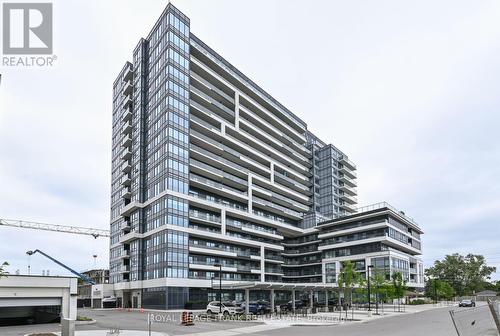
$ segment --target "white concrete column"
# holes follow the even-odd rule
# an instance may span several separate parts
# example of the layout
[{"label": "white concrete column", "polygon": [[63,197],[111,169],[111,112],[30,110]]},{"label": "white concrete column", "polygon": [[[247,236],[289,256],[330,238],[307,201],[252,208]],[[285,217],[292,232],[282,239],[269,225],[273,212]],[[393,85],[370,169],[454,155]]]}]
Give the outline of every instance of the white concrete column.
[{"label": "white concrete column", "polygon": [[252,214],[253,210],[252,212],[252,174],[248,174],[248,210],[249,214]]},{"label": "white concrete column", "polygon": [[339,280],[339,276],[341,271],[340,262],[341,261],[337,261],[336,264],[336,281],[335,281],[338,285]]},{"label": "white concrete column", "polygon": [[322,263],[322,282],[326,284],[326,264],[324,263]]},{"label": "white concrete column", "polygon": [[260,247],[260,255],[261,259],[260,260],[261,278],[261,282],[265,282],[265,249],[263,245],[261,246]]},{"label": "white concrete column", "polygon": [[270,297],[271,309],[271,313],[274,313],[275,309],[275,294],[274,289],[271,289],[270,292]]},{"label": "white concrete column", "polygon": [[221,234],[225,235],[226,233],[226,211],[225,209],[221,209]]},{"label": "white concrete column", "polygon": [[245,289],[245,313],[248,314],[249,314],[249,289]]},{"label": "white concrete column", "polygon": [[239,94],[236,90],[235,94],[235,98],[234,96],[235,102],[235,128],[238,129],[239,129]]},{"label": "white concrete column", "polygon": [[63,291],[61,307],[61,313],[62,317],[67,319],[76,320],[77,314],[77,295],[72,294],[70,293],[70,289],[66,288]]}]

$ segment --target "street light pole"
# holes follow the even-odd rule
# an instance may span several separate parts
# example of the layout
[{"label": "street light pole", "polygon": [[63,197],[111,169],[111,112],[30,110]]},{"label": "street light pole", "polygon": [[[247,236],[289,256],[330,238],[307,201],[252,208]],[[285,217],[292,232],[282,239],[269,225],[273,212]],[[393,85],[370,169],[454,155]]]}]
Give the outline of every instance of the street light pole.
[{"label": "street light pole", "polygon": [[223,313],[222,312],[222,263],[217,263],[219,264],[214,264],[215,267],[219,267],[219,304],[219,314]]},{"label": "street light pole", "polygon": [[371,296],[370,279],[370,270],[373,266],[374,265],[369,265],[367,270],[368,286],[368,311],[371,311]]}]

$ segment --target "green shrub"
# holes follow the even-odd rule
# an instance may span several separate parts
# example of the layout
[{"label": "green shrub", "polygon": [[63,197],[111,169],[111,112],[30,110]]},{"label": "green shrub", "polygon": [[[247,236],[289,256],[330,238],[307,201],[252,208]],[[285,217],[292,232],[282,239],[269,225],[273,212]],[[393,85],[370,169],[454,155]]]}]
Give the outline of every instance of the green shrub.
[{"label": "green shrub", "polygon": [[77,321],[92,321],[92,319],[88,317],[84,316],[77,316],[76,322]]}]

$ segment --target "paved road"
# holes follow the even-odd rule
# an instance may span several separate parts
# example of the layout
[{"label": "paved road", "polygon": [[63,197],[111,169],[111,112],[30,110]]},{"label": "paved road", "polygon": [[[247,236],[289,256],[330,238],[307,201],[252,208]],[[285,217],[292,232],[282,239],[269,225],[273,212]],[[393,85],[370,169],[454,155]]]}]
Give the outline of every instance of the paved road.
[{"label": "paved road", "polygon": [[[439,308],[416,313],[410,313],[376,319],[367,322],[327,326],[304,326],[288,327],[272,330],[260,323],[246,322],[228,322],[218,323],[197,321],[194,326],[186,327],[179,324],[179,313],[159,313],[169,318],[168,323],[160,324],[153,324],[152,330],[165,333],[169,335],[182,335],[190,333],[209,333],[213,336],[223,335],[228,336],[246,335],[263,336],[329,336],[333,335],[352,336],[366,335],[379,336],[457,336],[449,314],[450,308]],[[106,329],[117,327],[122,330],[130,329],[135,330],[147,330],[147,314],[138,312],[114,311],[79,310],[77,314],[91,317],[97,320],[97,324],[84,326],[77,326],[77,330],[87,330]],[[479,310],[472,310],[468,308],[454,308],[463,323],[470,327],[468,335],[496,335],[496,332],[482,333],[475,333],[470,321],[475,321],[476,328],[487,326],[495,327],[490,315],[484,314]],[[6,327],[0,327],[0,336],[19,336],[31,332],[56,331],[60,328],[58,324]]]},{"label": "paved road", "polygon": [[[303,336],[307,335],[322,336],[340,335],[345,336],[358,336],[362,335],[379,336],[457,336],[456,332],[449,313],[450,308],[438,308],[417,313],[405,314],[383,318],[361,323],[339,325],[333,326],[294,327],[272,330],[264,332],[249,334],[256,336]],[[478,334],[471,333],[467,335],[497,335],[493,328],[489,333]],[[492,319],[487,314],[485,318]],[[495,325],[490,324],[492,328]],[[452,308],[457,310],[457,307]]]},{"label": "paved road", "polygon": [[[132,312],[111,310],[102,311],[96,310],[79,310],[78,314],[93,318],[98,322],[94,325],[82,326],[78,326],[77,330],[84,330],[107,329],[115,327],[124,330],[148,330],[147,317],[148,312],[130,311]],[[195,325],[188,327],[181,325],[180,312],[159,312],[155,314],[161,317],[165,323],[153,323],[151,329],[153,331],[163,332],[172,335],[178,335],[185,334],[229,329],[261,324],[261,323],[229,321],[221,323],[201,321],[195,321]]]}]

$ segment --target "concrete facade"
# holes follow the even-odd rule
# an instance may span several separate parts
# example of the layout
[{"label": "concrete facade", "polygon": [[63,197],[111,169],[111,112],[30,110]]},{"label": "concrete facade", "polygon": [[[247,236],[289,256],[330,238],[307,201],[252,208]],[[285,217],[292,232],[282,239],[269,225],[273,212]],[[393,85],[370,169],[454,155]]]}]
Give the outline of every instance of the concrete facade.
[{"label": "concrete facade", "polygon": [[327,283],[323,251],[320,247],[318,223],[357,214],[357,167],[344,152],[314,135],[303,121],[242,73],[190,31],[190,19],[169,3],[147,37],[140,40],[133,52],[133,60],[125,64],[113,84],[113,130],[111,204],[110,282],[113,283],[118,305],[126,307],[169,308],[182,308],[187,301],[213,300],[215,296],[214,284],[220,277],[224,283],[299,284]]},{"label": "concrete facade", "polygon": [[[35,276],[13,275],[0,278],[0,308],[9,308],[4,311],[14,311],[18,314],[25,314],[29,307],[46,307],[60,306],[60,310],[61,318],[76,320],[77,312],[77,277],[71,277]],[[15,316],[10,316],[7,318],[15,318]]]}]

